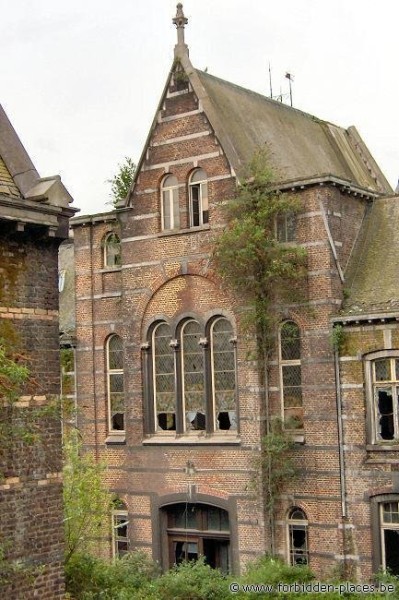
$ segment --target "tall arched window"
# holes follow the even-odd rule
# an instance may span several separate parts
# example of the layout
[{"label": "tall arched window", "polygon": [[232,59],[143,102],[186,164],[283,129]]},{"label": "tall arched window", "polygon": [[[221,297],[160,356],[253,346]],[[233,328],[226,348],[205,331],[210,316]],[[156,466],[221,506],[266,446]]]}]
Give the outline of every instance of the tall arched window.
[{"label": "tall arched window", "polygon": [[301,508],[295,507],[290,510],[288,517],[288,536],[289,558],[290,565],[307,565],[309,561],[308,538],[308,523],[306,514]]},{"label": "tall arched window", "polygon": [[103,257],[104,267],[107,268],[113,268],[121,266],[121,245],[119,236],[116,233],[112,232],[106,235],[103,242],[103,247],[104,253]]},{"label": "tall arched window", "polygon": [[209,218],[208,199],[208,188],[206,172],[202,169],[196,169],[190,177],[189,186],[189,198],[190,220],[190,227],[199,226],[208,223]]},{"label": "tall arched window", "polygon": [[233,329],[229,321],[225,318],[221,317],[212,322],[210,330],[211,342],[211,356],[215,425],[218,430],[237,429],[236,412],[235,353],[233,343]]},{"label": "tall arched window", "polygon": [[113,335],[108,338],[106,347],[107,359],[107,378],[109,429],[111,432],[116,431],[120,432],[125,430],[124,386],[123,357],[123,345],[122,338],[117,335]]},{"label": "tall arched window", "polygon": [[162,230],[168,230],[180,228],[179,198],[178,181],[174,175],[168,175],[162,180],[161,190],[162,212]]},{"label": "tall arched window", "polygon": [[237,431],[237,419],[235,339],[231,323],[225,317],[217,317],[204,324],[193,318],[185,319],[176,324],[174,331],[167,322],[159,322],[151,331],[149,342],[143,345],[148,384],[145,390],[148,400],[148,420],[150,432],[171,431],[181,434],[199,431],[205,431],[210,434],[216,431]]},{"label": "tall arched window", "polygon": [[183,324],[181,331],[182,380],[183,388],[183,398],[187,429],[206,430],[206,416],[205,393],[204,370],[204,351],[200,345],[201,335],[201,325],[196,320],[190,320]]},{"label": "tall arched window", "polygon": [[172,339],[171,330],[169,325],[165,323],[160,323],[154,328],[152,341],[153,349],[153,362],[152,366],[153,382],[155,426],[155,430],[176,430],[176,406],[175,383],[175,372],[174,351],[171,345]]},{"label": "tall arched window", "polygon": [[301,428],[303,425],[302,382],[301,369],[301,344],[300,331],[298,325],[292,321],[286,321],[281,325],[280,332],[279,356],[280,364],[280,375],[284,416],[284,420],[289,427],[296,428]]}]

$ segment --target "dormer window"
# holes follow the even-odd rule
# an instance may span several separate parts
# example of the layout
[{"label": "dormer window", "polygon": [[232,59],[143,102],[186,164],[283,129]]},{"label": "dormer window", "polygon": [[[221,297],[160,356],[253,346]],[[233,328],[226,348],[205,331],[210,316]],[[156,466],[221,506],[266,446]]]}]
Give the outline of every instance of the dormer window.
[{"label": "dormer window", "polygon": [[202,169],[196,169],[190,177],[189,186],[189,198],[190,220],[190,226],[193,227],[200,226],[208,223],[209,218],[208,201],[208,189],[206,172]]},{"label": "dormer window", "polygon": [[162,230],[170,230],[180,228],[179,199],[178,182],[176,177],[172,175],[168,175],[162,180],[161,191],[161,208]]}]

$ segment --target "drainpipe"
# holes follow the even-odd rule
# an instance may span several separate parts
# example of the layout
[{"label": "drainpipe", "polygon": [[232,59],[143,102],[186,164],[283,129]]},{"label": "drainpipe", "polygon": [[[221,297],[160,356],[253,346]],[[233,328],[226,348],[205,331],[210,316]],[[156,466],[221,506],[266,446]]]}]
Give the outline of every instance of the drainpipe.
[{"label": "drainpipe", "polygon": [[346,572],[346,531],[345,529],[347,517],[346,486],[345,468],[344,445],[343,420],[342,413],[342,400],[340,380],[339,361],[339,353],[337,349],[334,349],[335,382],[336,388],[337,423],[338,429],[339,468],[340,478],[341,511],[343,548],[343,558],[344,572]]},{"label": "drainpipe", "polygon": [[92,370],[93,392],[94,416],[94,430],[95,452],[95,459],[97,463],[99,459],[98,442],[98,430],[97,407],[96,381],[95,360],[95,343],[94,320],[94,280],[93,257],[93,223],[90,223],[90,262],[91,294],[91,315],[92,337]]}]

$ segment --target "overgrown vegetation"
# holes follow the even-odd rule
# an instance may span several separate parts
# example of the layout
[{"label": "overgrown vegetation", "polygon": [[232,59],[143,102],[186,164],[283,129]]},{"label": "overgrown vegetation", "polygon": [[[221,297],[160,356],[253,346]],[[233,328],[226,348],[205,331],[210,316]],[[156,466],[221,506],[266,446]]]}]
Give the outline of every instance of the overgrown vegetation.
[{"label": "overgrown vegetation", "polygon": [[269,165],[268,152],[262,148],[254,156],[248,167],[247,177],[238,189],[236,196],[225,206],[228,225],[217,241],[214,256],[217,270],[230,286],[245,303],[246,315],[243,325],[248,329],[255,329],[261,358],[266,358],[270,351],[274,347],[276,319],[280,318],[275,303],[298,301],[303,295],[298,284],[306,275],[306,250],[298,245],[279,243],[277,235],[277,225],[279,218],[296,214],[301,207],[297,199],[276,189],[274,173]]},{"label": "overgrown vegetation", "polygon": [[[371,600],[386,597],[394,599],[399,598],[399,580],[391,576],[383,576],[379,578],[379,584],[390,584],[396,587],[396,593],[387,595],[378,592],[363,594],[355,587],[352,594],[348,583],[347,592],[339,592],[340,581],[335,580],[324,585],[337,586],[335,590],[325,593],[311,592],[311,585],[318,586],[309,567],[290,566],[279,559],[265,556],[247,565],[246,571],[242,576],[224,575],[217,569],[212,569],[202,560],[183,563],[162,574],[143,551],[127,555],[111,564],[96,558],[79,555],[74,556],[67,566],[67,588],[73,600],[230,600],[234,598],[241,600],[256,600],[260,598],[295,598],[299,600],[310,600],[321,597],[327,600],[358,599],[365,594]],[[303,592],[297,586],[302,585],[307,586]]]},{"label": "overgrown vegetation", "polygon": [[95,548],[97,552],[104,542],[104,535],[108,533],[110,525],[110,515],[112,503],[112,496],[105,487],[102,480],[105,467],[102,463],[97,463],[91,454],[82,454],[82,445],[77,429],[70,429],[67,434],[64,443],[64,468],[63,472],[64,488],[64,506],[65,540],[66,547],[65,556],[66,564],[75,554],[89,552]]},{"label": "overgrown vegetation", "polygon": [[110,203],[115,206],[126,198],[130,189],[136,169],[136,165],[131,158],[125,156],[124,162],[118,165],[118,171],[114,177],[107,182],[111,185],[111,194],[110,192],[111,199]]}]

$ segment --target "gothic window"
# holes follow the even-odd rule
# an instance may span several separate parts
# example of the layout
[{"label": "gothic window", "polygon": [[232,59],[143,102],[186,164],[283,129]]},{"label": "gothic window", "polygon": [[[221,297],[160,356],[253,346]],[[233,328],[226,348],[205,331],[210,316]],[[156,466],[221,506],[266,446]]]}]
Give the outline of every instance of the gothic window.
[{"label": "gothic window", "polygon": [[298,325],[292,321],[286,321],[281,325],[280,330],[279,358],[280,362],[280,375],[284,420],[286,424],[289,428],[303,428],[302,382],[301,369],[301,344],[300,331]]},{"label": "gothic window", "polygon": [[203,225],[207,223],[209,218],[208,201],[208,194],[207,175],[203,169],[196,169],[190,177],[189,188],[190,227],[193,227]]},{"label": "gothic window", "polygon": [[123,432],[125,428],[124,389],[123,354],[123,343],[121,337],[117,335],[111,335],[108,339],[106,344],[107,366],[107,380],[108,406],[109,428],[110,432]]},{"label": "gothic window", "polygon": [[115,233],[111,232],[105,236],[103,244],[103,249],[104,253],[103,257],[104,267],[107,268],[115,268],[121,266],[121,245],[119,236]]},{"label": "gothic window", "polygon": [[113,502],[112,515],[112,532],[113,552],[113,556],[120,558],[129,551],[129,541],[128,528],[129,524],[127,507],[123,502],[118,499]]},{"label": "gothic window", "polygon": [[172,338],[170,326],[165,323],[159,323],[154,329],[152,337],[152,354],[153,362],[152,366],[153,380],[154,414],[156,419],[155,430],[176,430],[176,406],[175,383],[175,374],[174,351],[172,347]]},{"label": "gothic window", "polygon": [[371,362],[374,412],[374,421],[375,437],[376,441],[384,441],[399,440],[399,358],[385,356],[377,359]]},{"label": "gothic window", "polygon": [[217,507],[203,504],[179,503],[168,507],[165,511],[166,523],[166,532],[170,567],[185,561],[196,560],[201,556],[205,557],[205,562],[212,568],[217,568],[227,574],[230,570],[230,535],[229,516],[227,511]]},{"label": "gothic window", "polygon": [[219,430],[228,430],[233,431],[237,429],[236,406],[236,362],[233,329],[229,321],[222,316],[212,320],[205,326],[193,318],[181,321],[176,328],[176,336],[167,322],[160,322],[152,330],[147,356],[148,374],[148,397],[151,431],[173,431],[180,433],[195,431],[205,431],[209,433]]},{"label": "gothic window", "polygon": [[162,180],[161,191],[161,205],[162,227],[163,230],[171,230],[179,228],[180,224],[179,203],[179,196],[178,181],[176,177],[172,175],[168,175]]},{"label": "gothic window", "polygon": [[291,565],[307,565],[309,561],[308,538],[308,523],[306,515],[303,510],[297,507],[295,507],[290,510],[288,517],[288,537],[289,561]]},{"label": "gothic window", "polygon": [[288,212],[283,214],[277,215],[276,220],[276,230],[277,240],[282,243],[291,242],[295,242],[296,228],[296,214]]}]

